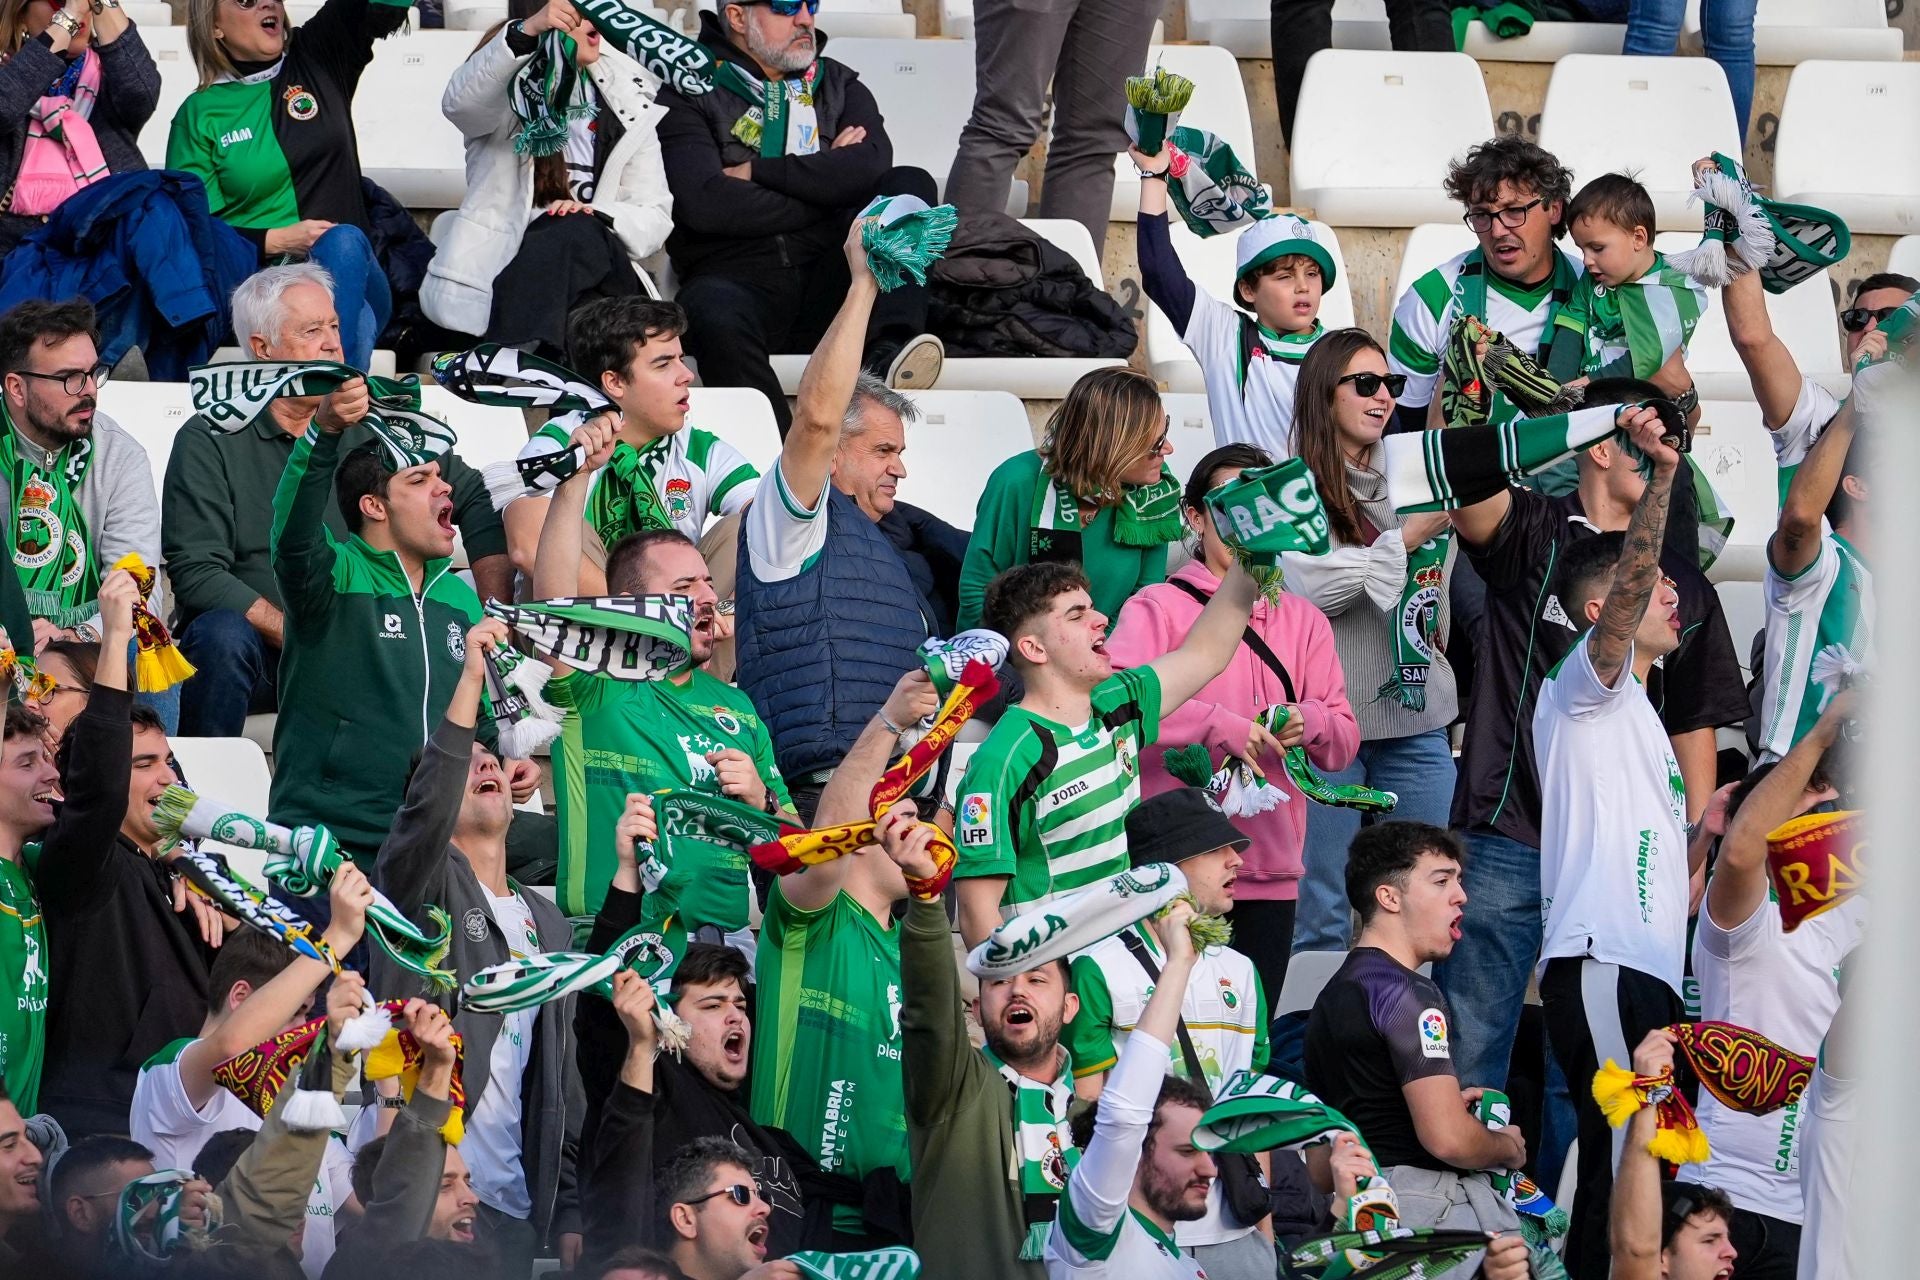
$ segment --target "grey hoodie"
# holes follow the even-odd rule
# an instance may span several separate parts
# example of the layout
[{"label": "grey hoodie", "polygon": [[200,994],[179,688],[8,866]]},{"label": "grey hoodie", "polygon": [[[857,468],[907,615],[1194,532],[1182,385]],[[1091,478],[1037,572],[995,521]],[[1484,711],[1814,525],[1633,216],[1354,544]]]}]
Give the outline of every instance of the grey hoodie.
[{"label": "grey hoodie", "polygon": [[[450,842],[466,790],[475,730],[443,720],[425,746],[401,807],[375,861],[371,880],[406,914],[424,927],[427,903],[443,907],[453,924],[448,963],[462,982],[480,970],[510,959],[508,943],[487,906],[488,897],[466,856]],[[543,1244],[559,1234],[580,1231],[574,1160],[586,1102],[575,1063],[573,996],[543,1005],[536,1020],[533,1050],[522,1085],[522,1161],[534,1209],[533,1224]],[[455,1008],[457,992],[437,998],[453,1014],[454,1028],[463,1038],[462,1076],[468,1116],[488,1085],[492,1049],[503,1017]],[[545,896],[522,890],[545,951],[571,951],[574,936],[566,918]],[[399,968],[373,948],[372,987],[382,999],[429,994],[420,978]]]}]

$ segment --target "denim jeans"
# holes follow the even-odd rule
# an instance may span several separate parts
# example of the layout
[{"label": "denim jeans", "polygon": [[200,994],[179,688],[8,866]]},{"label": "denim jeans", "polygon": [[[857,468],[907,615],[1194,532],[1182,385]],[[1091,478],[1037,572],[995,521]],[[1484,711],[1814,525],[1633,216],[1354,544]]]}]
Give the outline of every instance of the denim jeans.
[{"label": "denim jeans", "polygon": [[[1755,80],[1754,21],[1758,0],[1701,0],[1702,39],[1706,55],[1719,65],[1727,78],[1743,143],[1746,136]],[[1675,52],[1686,6],[1685,0],[1586,0],[1581,7],[1595,21],[1625,22],[1628,27],[1622,52],[1629,55],[1669,56]]]},{"label": "denim jeans", "polygon": [[344,363],[365,372],[372,351],[392,314],[392,300],[388,282],[365,233],[353,225],[339,224],[319,236],[309,252],[309,260],[323,266],[334,279],[334,301],[340,324]]},{"label": "denim jeans", "polygon": [[1540,888],[1540,856],[1538,850],[1489,829],[1477,828],[1463,833],[1469,857],[1462,878],[1468,899],[1461,924],[1462,934],[1448,959],[1435,965],[1434,976],[1447,998],[1459,1033],[1452,1054],[1461,1085],[1503,1089],[1529,979],[1541,946],[1543,921]]},{"label": "denim jeans", "polygon": [[189,737],[233,737],[242,734],[248,714],[274,711],[279,654],[240,613],[230,610],[215,610],[195,616],[179,634],[181,650],[197,671],[181,688],[180,732]]},{"label": "denim jeans", "polygon": [[[1398,794],[1398,804],[1384,819],[1417,821],[1446,827],[1455,783],[1455,766],[1445,728],[1404,737],[1363,741],[1353,765],[1324,775],[1337,785],[1359,783]],[[1305,876],[1300,880],[1292,951],[1345,951],[1351,944],[1351,914],[1345,888],[1346,854],[1364,816],[1350,809],[1310,805],[1304,847]]]}]

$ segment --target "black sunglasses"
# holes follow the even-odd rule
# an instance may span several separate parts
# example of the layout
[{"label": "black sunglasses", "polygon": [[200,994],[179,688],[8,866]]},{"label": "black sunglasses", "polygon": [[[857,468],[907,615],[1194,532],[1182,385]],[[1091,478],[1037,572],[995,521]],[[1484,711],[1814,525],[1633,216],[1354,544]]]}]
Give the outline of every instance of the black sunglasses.
[{"label": "black sunglasses", "polygon": [[732,1200],[737,1206],[746,1207],[751,1205],[756,1195],[755,1188],[746,1184],[733,1184],[682,1202],[690,1206],[696,1206],[723,1195]]},{"label": "black sunglasses", "polygon": [[1406,375],[1389,373],[1385,375],[1369,372],[1363,372],[1343,376],[1337,380],[1336,384],[1352,383],[1357,393],[1364,398],[1369,398],[1376,394],[1380,387],[1384,384],[1389,394],[1396,399],[1403,393],[1406,383]]},{"label": "black sunglasses", "polygon": [[1462,217],[1469,229],[1477,233],[1484,233],[1491,228],[1496,217],[1505,227],[1518,228],[1524,224],[1530,211],[1543,203],[1543,198],[1537,198],[1524,204],[1492,210],[1471,210]]},{"label": "black sunglasses", "polygon": [[1852,334],[1865,330],[1869,323],[1882,323],[1899,308],[1898,307],[1868,308],[1851,307],[1840,312],[1840,320],[1844,329]]}]

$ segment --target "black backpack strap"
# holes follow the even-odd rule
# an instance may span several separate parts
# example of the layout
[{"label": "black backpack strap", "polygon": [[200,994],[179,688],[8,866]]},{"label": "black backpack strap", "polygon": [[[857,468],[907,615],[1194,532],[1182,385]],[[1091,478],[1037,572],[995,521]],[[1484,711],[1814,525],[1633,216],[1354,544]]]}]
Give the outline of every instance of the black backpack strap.
[{"label": "black backpack strap", "polygon": [[[1250,625],[1243,631],[1242,642],[1278,677],[1289,703],[1298,704],[1298,696],[1290,676],[1284,665],[1263,638]],[[1169,583],[1204,605],[1211,599],[1210,595],[1191,583],[1183,580],[1169,579]]]},{"label": "black backpack strap", "polygon": [[[1124,946],[1145,971],[1152,983],[1157,984],[1160,979],[1160,972],[1144,942],[1135,928],[1129,928],[1120,935]],[[1206,1078],[1183,1016],[1176,1024],[1177,1037],[1190,1078],[1205,1087]]]}]

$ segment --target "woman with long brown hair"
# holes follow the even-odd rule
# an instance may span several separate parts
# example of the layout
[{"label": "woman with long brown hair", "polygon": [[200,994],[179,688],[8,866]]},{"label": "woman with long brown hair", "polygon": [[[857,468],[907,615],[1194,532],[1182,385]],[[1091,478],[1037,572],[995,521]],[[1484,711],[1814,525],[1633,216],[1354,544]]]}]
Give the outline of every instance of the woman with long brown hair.
[{"label": "woman with long brown hair", "polygon": [[[1398,517],[1387,489],[1380,443],[1405,377],[1390,373],[1385,351],[1365,330],[1350,328],[1326,334],[1301,363],[1293,428],[1299,455],[1313,473],[1335,545],[1326,556],[1286,555],[1282,561],[1288,587],[1318,606],[1329,618],[1361,740],[1357,758],[1349,768],[1325,775],[1336,783],[1361,783],[1399,795],[1391,817],[1447,826],[1456,775],[1447,731],[1457,712],[1456,682],[1443,650],[1450,620],[1448,587],[1455,551],[1444,512]],[[1347,849],[1360,824],[1360,814],[1350,809],[1313,805],[1308,812],[1304,877],[1299,890],[1293,950],[1346,950],[1350,944],[1350,917],[1344,882]]]},{"label": "woman with long brown hair", "polygon": [[1094,608],[1111,619],[1137,588],[1166,578],[1167,546],[1181,536],[1180,487],[1164,460],[1173,451],[1168,438],[1169,419],[1154,380],[1135,370],[1121,367],[1093,371],[1077,381],[1049,420],[1042,448],[1010,457],[991,474],[981,496],[961,575],[958,626],[977,627],[987,586],[1004,569],[1035,561],[1079,562],[1090,581]]}]

